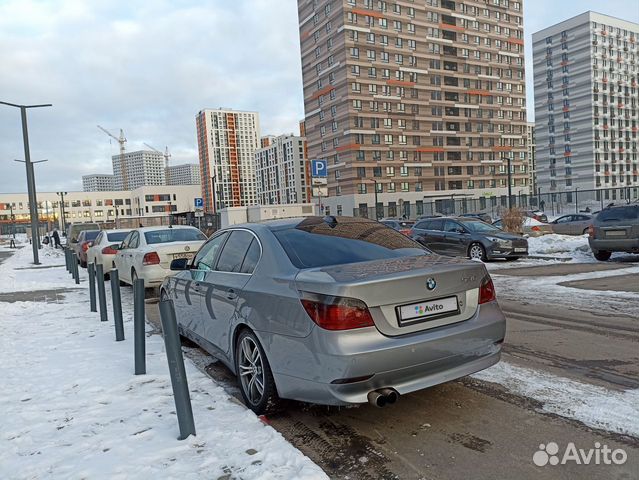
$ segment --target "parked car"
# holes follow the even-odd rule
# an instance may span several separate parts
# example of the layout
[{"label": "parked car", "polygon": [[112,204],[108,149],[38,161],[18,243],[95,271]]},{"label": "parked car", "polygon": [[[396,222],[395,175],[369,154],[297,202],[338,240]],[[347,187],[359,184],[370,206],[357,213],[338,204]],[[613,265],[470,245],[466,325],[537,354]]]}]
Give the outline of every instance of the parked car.
[{"label": "parked car", "polygon": [[87,260],[86,253],[92,242],[97,236],[100,232],[100,230],[82,230],[78,235],[75,243],[72,243],[71,246],[72,251],[76,253],[78,261],[81,267],[86,268],[87,265],[86,260]]},{"label": "parked car", "polygon": [[546,214],[544,212],[537,210],[531,210],[529,211],[524,211],[524,215],[530,218],[532,218],[542,223],[548,223],[548,219]]},{"label": "parked car", "polygon": [[330,405],[369,403],[379,406],[396,401],[398,396],[452,380],[486,368],[498,362],[505,331],[505,319],[495,299],[494,287],[483,263],[436,256],[408,237],[369,219],[346,217],[307,217],[233,226],[220,230],[204,244],[192,261],[180,259],[171,262],[178,274],[166,278],[160,289],[162,300],[173,299],[180,333],[220,359],[238,378],[241,393],[248,407],[260,415],[277,397]]},{"label": "parked car", "polygon": [[96,223],[76,223],[68,225],[66,233],[66,239],[67,245],[71,247],[76,242],[81,231],[91,231],[100,230],[100,225]]},{"label": "parked car", "polygon": [[492,223],[492,217],[486,213],[466,213],[464,214],[460,214],[459,217],[468,218],[472,218],[481,220],[484,222],[488,223]]},{"label": "parked car", "polygon": [[[530,217],[526,217],[524,220],[521,233],[533,237],[537,237],[553,233],[552,226],[546,223],[543,223]],[[499,219],[492,223],[492,225],[500,229],[503,229],[503,221]]]},{"label": "parked car", "polygon": [[595,258],[601,261],[607,261],[613,252],[639,253],[639,204],[630,204],[626,205],[609,207],[603,210],[593,219],[593,223],[589,230],[589,244]]},{"label": "parked car", "polygon": [[572,235],[582,235],[588,233],[589,228],[592,223],[593,219],[591,215],[583,213],[579,214],[564,215],[550,222],[553,232],[557,234]]},{"label": "parked car", "polygon": [[139,278],[144,279],[146,288],[156,287],[160,285],[165,277],[174,273],[170,269],[171,261],[178,258],[191,259],[207,238],[198,228],[187,226],[164,226],[162,227],[144,227],[132,230],[118,247],[113,262],[118,271],[120,280],[124,283],[132,285],[135,279]]},{"label": "parked car", "polygon": [[101,230],[87,251],[87,263],[99,264],[103,265],[105,278],[113,266],[113,260],[117,252],[117,246],[121,244],[131,230],[118,229],[120,230]]},{"label": "parked car", "polygon": [[379,222],[394,229],[406,235],[409,234],[412,227],[416,222],[412,221],[401,219],[383,219]]},{"label": "parked car", "polygon": [[526,239],[518,235],[504,232],[498,228],[481,220],[461,217],[446,217],[439,219],[421,220],[411,230],[411,238],[435,252],[443,255],[462,256],[484,261],[499,258],[514,260],[528,255],[528,243]]}]

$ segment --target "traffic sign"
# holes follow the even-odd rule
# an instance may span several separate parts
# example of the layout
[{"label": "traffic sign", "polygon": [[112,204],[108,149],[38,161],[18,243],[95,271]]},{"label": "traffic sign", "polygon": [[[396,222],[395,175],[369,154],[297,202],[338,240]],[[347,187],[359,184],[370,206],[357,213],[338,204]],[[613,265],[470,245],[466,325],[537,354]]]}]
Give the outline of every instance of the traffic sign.
[{"label": "traffic sign", "polygon": [[312,177],[327,177],[327,160],[323,159],[321,160],[311,160]]},{"label": "traffic sign", "polygon": [[196,197],[194,200],[194,205],[196,209],[202,209],[204,206],[203,202],[203,198],[199,197]]}]

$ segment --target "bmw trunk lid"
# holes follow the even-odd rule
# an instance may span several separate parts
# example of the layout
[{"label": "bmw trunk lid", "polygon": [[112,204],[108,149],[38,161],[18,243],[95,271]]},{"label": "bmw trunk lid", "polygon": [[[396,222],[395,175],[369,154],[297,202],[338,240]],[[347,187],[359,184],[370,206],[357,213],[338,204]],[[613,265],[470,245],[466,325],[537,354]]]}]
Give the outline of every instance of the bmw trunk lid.
[{"label": "bmw trunk lid", "polygon": [[296,287],[301,291],[359,299],[366,303],[377,327],[383,334],[393,336],[416,332],[466,320],[472,317],[477,309],[481,282],[488,273],[482,263],[434,255],[404,257],[300,270],[296,278]]}]

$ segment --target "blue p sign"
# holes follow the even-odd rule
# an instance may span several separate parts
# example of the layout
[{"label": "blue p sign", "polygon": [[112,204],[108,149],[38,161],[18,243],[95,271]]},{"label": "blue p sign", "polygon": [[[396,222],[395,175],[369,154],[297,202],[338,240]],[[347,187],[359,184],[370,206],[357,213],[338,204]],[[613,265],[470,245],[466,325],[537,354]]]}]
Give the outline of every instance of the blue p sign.
[{"label": "blue p sign", "polygon": [[195,208],[203,208],[204,204],[203,203],[203,198],[199,197],[198,197],[194,199],[194,204]]},{"label": "blue p sign", "polygon": [[327,177],[327,160],[311,160],[312,177]]}]

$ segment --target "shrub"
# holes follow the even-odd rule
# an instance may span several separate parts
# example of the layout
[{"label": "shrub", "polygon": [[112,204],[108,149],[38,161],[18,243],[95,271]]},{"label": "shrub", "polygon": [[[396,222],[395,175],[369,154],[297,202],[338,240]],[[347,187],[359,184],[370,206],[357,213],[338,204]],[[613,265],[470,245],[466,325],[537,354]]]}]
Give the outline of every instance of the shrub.
[{"label": "shrub", "polygon": [[511,208],[503,211],[502,218],[503,230],[507,232],[519,234],[523,234],[523,225],[525,220],[525,216],[522,210],[518,208]]}]

